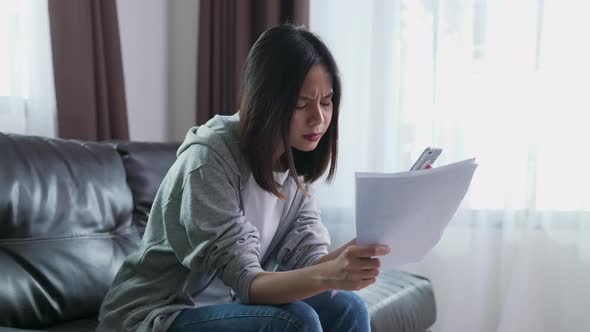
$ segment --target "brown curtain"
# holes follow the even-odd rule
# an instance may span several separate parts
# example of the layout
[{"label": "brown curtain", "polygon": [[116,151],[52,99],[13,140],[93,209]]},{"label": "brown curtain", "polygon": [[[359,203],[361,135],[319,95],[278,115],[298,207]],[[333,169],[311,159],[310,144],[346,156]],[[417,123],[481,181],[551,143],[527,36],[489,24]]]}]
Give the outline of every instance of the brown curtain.
[{"label": "brown curtain", "polygon": [[239,87],[242,67],[250,48],[262,32],[272,26],[286,22],[307,25],[309,20],[309,0],[201,0],[199,12],[198,62],[197,83],[197,109],[196,120],[197,124],[202,124],[216,114],[232,114],[237,111]]},{"label": "brown curtain", "polygon": [[50,0],[48,1],[53,56],[59,137],[70,138],[89,140],[129,139],[128,125],[117,13],[116,0]]}]

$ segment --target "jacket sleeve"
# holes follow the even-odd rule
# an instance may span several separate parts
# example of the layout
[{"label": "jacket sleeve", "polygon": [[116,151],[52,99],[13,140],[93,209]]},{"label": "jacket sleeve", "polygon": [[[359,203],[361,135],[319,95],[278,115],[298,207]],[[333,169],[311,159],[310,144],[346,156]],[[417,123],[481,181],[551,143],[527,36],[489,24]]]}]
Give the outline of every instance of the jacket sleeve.
[{"label": "jacket sleeve", "polygon": [[321,221],[320,214],[315,201],[313,190],[313,186],[308,185],[306,189],[310,195],[303,198],[298,210],[296,218],[291,224],[281,245],[277,257],[280,270],[293,270],[302,268],[313,265],[323,256],[328,253],[328,248],[330,244],[330,239],[328,231]]},{"label": "jacket sleeve", "polygon": [[207,162],[189,172],[185,179],[181,197],[180,220],[186,231],[187,245],[181,250],[174,250],[183,264],[189,268],[202,271],[217,271],[224,284],[236,291],[240,302],[249,304],[249,287],[256,274],[262,271],[259,261],[260,252],[259,235],[257,229],[246,221],[241,208],[238,181],[237,176],[228,173],[219,161],[210,158]]}]

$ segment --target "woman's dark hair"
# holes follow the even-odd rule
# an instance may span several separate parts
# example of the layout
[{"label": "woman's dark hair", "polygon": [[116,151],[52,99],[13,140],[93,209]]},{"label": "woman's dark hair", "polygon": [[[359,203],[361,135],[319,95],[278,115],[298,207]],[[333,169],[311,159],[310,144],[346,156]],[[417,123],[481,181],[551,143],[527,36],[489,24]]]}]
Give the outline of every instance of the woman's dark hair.
[{"label": "woman's dark hair", "polygon": [[[313,182],[323,175],[329,164],[328,182],[333,179],[336,167],[338,135],[338,117],[341,94],[341,85],[337,66],[333,57],[326,45],[314,34],[308,31],[304,27],[284,24],[266,30],[251,48],[245,63],[242,76],[240,102],[240,136],[241,146],[251,167],[254,178],[261,188],[283,198],[273,177],[273,157],[278,147],[277,142],[283,142],[285,152],[279,165],[284,169],[289,169],[300,190],[307,194],[297,176],[303,176],[305,182]],[[308,72],[315,65],[323,65],[332,78],[332,118],[329,127],[313,151],[306,152],[292,148],[289,139],[290,122],[295,109],[303,83]]]}]

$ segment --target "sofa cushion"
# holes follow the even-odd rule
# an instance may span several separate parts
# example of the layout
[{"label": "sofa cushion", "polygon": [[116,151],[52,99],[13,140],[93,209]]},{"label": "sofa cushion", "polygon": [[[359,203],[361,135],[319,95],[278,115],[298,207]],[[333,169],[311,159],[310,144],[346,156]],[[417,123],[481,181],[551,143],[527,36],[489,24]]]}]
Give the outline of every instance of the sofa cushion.
[{"label": "sofa cushion", "polygon": [[161,183],[168,170],[176,159],[176,152],[180,144],[178,143],[153,143],[131,142],[116,143],[116,149],[120,153],[126,172],[128,185],[133,195],[133,221],[142,236],[145,228],[153,201]]},{"label": "sofa cushion", "polygon": [[119,156],[111,146],[103,144],[6,134],[0,134],[0,275],[0,325],[24,328],[36,328],[95,315],[106,292],[125,257],[138,247],[139,236],[131,221],[132,199],[125,181],[125,171]]},{"label": "sofa cushion", "polygon": [[[376,332],[387,332],[391,331],[404,332],[422,332],[428,330],[435,321],[436,317],[435,299],[430,282],[424,278],[404,272],[392,270],[382,273],[376,283],[357,292],[367,303],[371,319],[371,331]],[[54,326],[42,331],[81,332],[90,332],[95,330],[97,325],[96,319],[87,319]],[[0,326],[0,332],[29,332],[20,330],[3,330]]]},{"label": "sofa cushion", "polygon": [[98,325],[97,318],[95,317],[91,318],[83,319],[70,322],[53,326],[40,330],[20,329],[14,328],[0,327],[0,332],[47,332],[51,331],[60,332],[95,332]]},{"label": "sofa cushion", "polygon": [[428,279],[401,271],[391,270],[381,274],[376,283],[359,291],[358,294],[367,302],[371,319],[371,328],[372,332],[391,331],[425,331],[433,325],[436,319],[436,308],[434,294],[431,283]]}]

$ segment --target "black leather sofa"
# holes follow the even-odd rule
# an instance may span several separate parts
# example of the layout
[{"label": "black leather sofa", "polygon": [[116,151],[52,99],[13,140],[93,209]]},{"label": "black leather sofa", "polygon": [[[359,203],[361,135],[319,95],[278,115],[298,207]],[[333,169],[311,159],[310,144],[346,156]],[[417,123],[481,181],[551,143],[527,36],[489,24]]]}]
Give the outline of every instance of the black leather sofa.
[{"label": "black leather sofa", "polygon": [[[174,160],[178,144],[121,142],[100,143],[53,139],[0,133],[0,331],[95,331],[97,312],[103,298],[124,258],[136,249],[145,226],[152,202],[160,182]],[[373,331],[425,331],[435,322],[436,313],[432,287],[428,279],[397,271],[383,273],[378,282],[360,293],[370,306]]]}]

